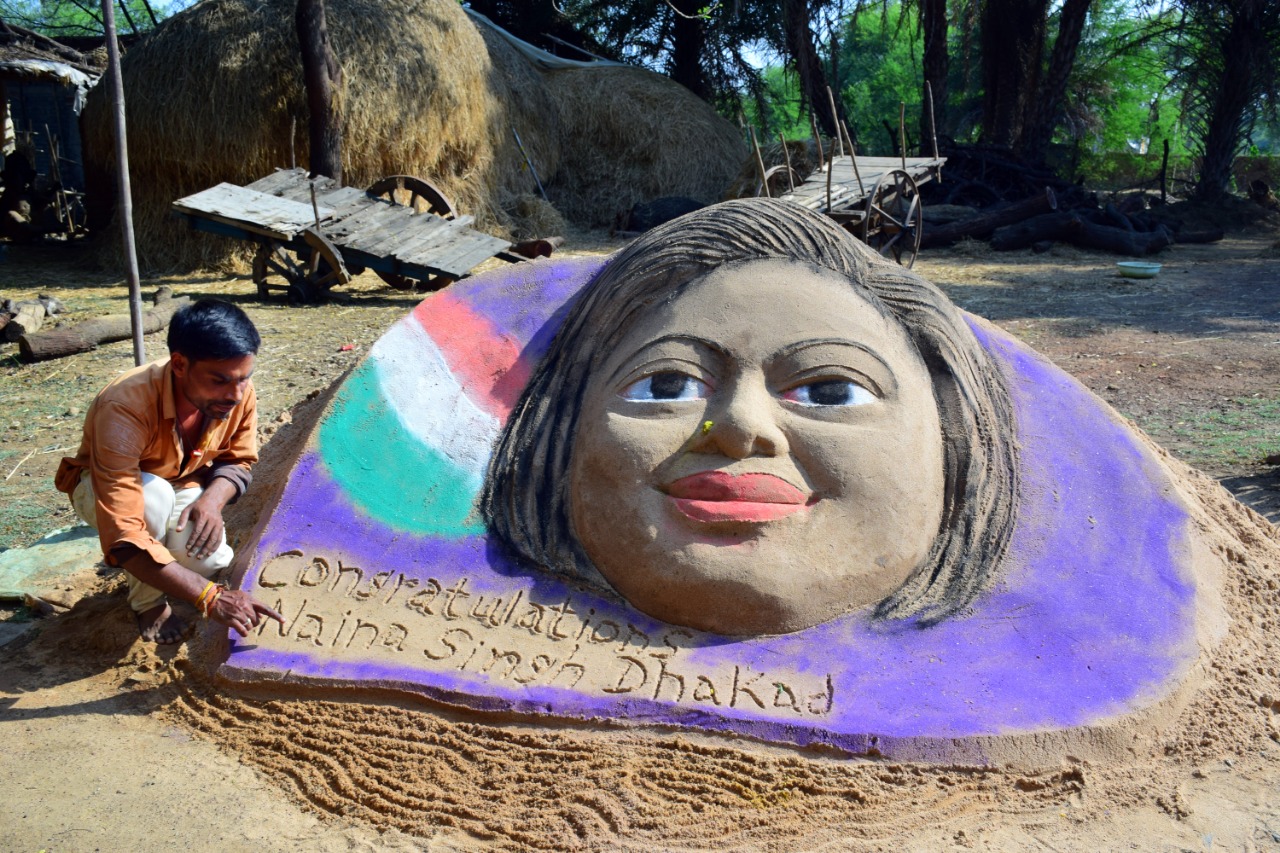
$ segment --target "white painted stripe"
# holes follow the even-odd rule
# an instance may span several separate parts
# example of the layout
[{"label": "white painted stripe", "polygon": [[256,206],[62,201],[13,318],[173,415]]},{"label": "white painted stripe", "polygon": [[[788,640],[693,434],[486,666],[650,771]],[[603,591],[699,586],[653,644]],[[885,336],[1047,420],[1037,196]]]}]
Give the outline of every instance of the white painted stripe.
[{"label": "white painted stripe", "polygon": [[436,344],[413,316],[402,318],[369,351],[379,379],[381,392],[405,429],[424,444],[436,450],[474,477],[482,478],[501,426],[497,419],[477,406],[467,395]]}]

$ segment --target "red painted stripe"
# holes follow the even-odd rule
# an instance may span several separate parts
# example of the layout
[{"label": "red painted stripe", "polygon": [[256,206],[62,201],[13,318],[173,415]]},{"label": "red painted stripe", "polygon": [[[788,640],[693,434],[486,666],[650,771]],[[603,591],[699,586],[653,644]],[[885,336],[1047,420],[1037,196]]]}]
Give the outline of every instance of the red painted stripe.
[{"label": "red painted stripe", "polygon": [[528,365],[519,359],[520,349],[516,341],[502,332],[486,317],[445,290],[424,300],[413,310],[413,315],[439,347],[461,385],[476,404],[496,417],[505,420],[528,380],[530,371]]}]

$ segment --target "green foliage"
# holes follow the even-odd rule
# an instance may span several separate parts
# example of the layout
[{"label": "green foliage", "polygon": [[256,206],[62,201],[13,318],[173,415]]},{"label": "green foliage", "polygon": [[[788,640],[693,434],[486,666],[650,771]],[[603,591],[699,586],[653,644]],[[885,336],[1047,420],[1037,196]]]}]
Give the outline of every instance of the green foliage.
[{"label": "green foliage", "polygon": [[[1164,35],[1178,23],[1173,13],[1163,9],[1149,16],[1119,0],[1099,3],[1092,12],[1082,40],[1055,141],[1074,150],[1079,172],[1089,176],[1091,183],[1106,185],[1122,181],[1124,175],[1149,177],[1158,169],[1164,140],[1170,141],[1172,159],[1184,163],[1189,156],[1179,104],[1181,95],[1169,70],[1171,59]],[[1149,151],[1133,150],[1146,138]]]},{"label": "green foliage", "polygon": [[912,138],[922,104],[921,59],[923,40],[908,11],[896,5],[862,12],[848,21],[841,38],[841,98],[851,123],[850,132],[856,136],[859,153],[874,156],[889,156],[895,153],[894,137],[898,134],[901,105],[905,103],[908,133]]},{"label": "green foliage", "polygon": [[[883,155],[893,153],[893,144],[883,125],[886,121],[897,134],[900,105],[905,102],[908,132],[913,139],[921,104],[921,80],[920,59],[922,40],[909,10],[897,5],[873,7],[844,19],[837,32],[838,53],[836,62],[839,79],[832,82],[862,155]],[[764,71],[764,96],[760,105],[753,104],[744,108],[748,121],[772,136],[780,130],[789,138],[802,138],[811,134],[808,112],[800,113],[801,101],[797,76],[774,64]]]},{"label": "green foliage", "polygon": [[[0,19],[35,31],[51,37],[100,37],[103,33],[101,4],[92,0],[0,0]],[[193,0],[125,0],[122,10],[120,0],[116,0],[114,9],[117,31],[122,34],[131,33],[130,20],[140,33],[153,28],[151,12],[157,20],[162,20],[179,10],[192,4]]]}]

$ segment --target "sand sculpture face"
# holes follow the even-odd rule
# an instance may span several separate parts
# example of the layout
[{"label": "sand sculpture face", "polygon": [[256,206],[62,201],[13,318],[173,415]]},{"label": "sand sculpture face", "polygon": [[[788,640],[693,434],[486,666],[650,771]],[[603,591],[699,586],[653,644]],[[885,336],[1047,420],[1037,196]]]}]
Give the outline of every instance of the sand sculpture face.
[{"label": "sand sculpture face", "polygon": [[476,711],[681,728],[910,760],[993,765],[1113,754],[1141,743],[1163,750],[1162,715],[1192,695],[1206,648],[1223,635],[1217,595],[1222,561],[1209,551],[1179,483],[1139,436],[1075,381],[999,329],[962,313],[920,276],[881,261],[825,217],[774,199],[728,202],[651,230],[612,256],[518,265],[461,282],[432,296],[386,334],[338,390],[289,475],[242,578],[287,618],[230,647],[220,675],[235,680],[402,689]]},{"label": "sand sculpture face", "polygon": [[869,618],[934,624],[966,609],[998,570],[1015,514],[1017,480],[1007,387],[960,313],[934,285],[878,257],[824,217],[788,203],[752,200],[718,205],[652,230],[613,257],[570,306],[493,447],[479,507],[490,531],[520,559],[586,584],[613,591],[649,616],[674,624],[736,637],[796,632],[874,604]]},{"label": "sand sculpture face", "polygon": [[943,508],[942,428],[927,367],[899,325],[835,274],[793,261],[761,260],[717,268],[651,312],[622,338],[587,384],[571,466],[571,521],[586,554],[610,585],[640,610],[664,621],[725,634],[776,633],[800,630],[886,598],[925,560],[937,535]]}]

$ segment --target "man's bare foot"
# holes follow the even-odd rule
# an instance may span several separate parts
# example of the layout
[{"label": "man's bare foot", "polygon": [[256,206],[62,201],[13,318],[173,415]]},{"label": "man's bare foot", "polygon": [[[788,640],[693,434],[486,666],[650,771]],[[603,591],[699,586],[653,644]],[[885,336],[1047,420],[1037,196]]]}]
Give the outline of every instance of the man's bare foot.
[{"label": "man's bare foot", "polygon": [[190,624],[186,619],[174,613],[166,601],[136,615],[137,622],[141,638],[146,641],[154,642],[161,645],[180,643],[185,637]]}]

